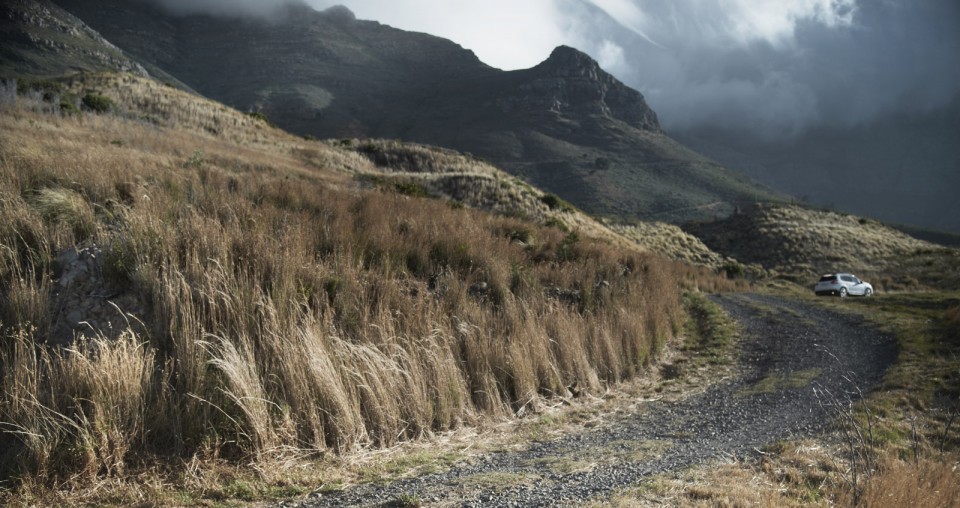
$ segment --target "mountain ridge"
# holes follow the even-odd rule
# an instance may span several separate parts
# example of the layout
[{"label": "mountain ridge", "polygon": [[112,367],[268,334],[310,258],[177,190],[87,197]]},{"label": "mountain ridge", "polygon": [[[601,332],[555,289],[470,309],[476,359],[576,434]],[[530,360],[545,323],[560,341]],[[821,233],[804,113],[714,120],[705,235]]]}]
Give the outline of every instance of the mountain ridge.
[{"label": "mountain ridge", "polygon": [[[242,110],[260,111],[287,131],[324,138],[388,138],[442,146],[473,154],[566,199],[591,214],[634,219],[654,216],[674,223],[732,213],[738,203],[782,199],[780,195],[685,148],[662,132],[656,115],[640,94],[604,71],[591,57],[565,46],[531,69],[504,71],[483,64],[474,53],[450,41],[429,35],[403,31],[372,21],[359,20],[343,10],[312,11],[294,3],[291,14],[268,21],[254,18],[218,18],[202,15],[172,16],[155,7],[123,0],[63,0],[59,3],[132,55],[167,70],[204,95]],[[135,34],[126,27],[137,26]]]}]

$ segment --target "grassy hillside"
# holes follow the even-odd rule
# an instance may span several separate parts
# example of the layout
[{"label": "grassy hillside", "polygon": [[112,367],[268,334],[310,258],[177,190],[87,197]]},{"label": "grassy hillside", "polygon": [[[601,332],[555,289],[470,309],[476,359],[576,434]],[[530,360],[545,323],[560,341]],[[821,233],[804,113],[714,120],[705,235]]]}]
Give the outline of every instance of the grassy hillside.
[{"label": "grassy hillside", "polygon": [[925,287],[951,289],[960,288],[960,276],[955,268],[960,265],[960,250],[941,246],[917,239],[877,221],[835,212],[783,205],[755,206],[729,218],[715,222],[689,224],[684,229],[703,241],[709,248],[745,263],[755,263],[804,283],[813,283],[820,274],[842,271],[852,272],[867,278],[882,289],[916,289]]},{"label": "grassy hillside", "polygon": [[[34,482],[8,483],[17,477],[79,485],[97,478],[123,478],[153,464],[190,460],[248,464],[379,446],[537,407],[546,398],[593,392],[643,371],[681,324],[680,286],[716,289],[722,278],[594,236],[605,228],[555,200],[457,154],[384,142],[317,142],[291,136],[252,116],[129,74],[74,77],[65,83],[67,94],[82,105],[77,113],[29,96],[5,97],[0,114],[0,385],[0,463],[8,495],[26,496]],[[504,208],[515,216],[496,215],[419,194],[453,194],[476,185],[451,186],[442,179],[464,174],[490,182],[473,196],[458,196],[469,205],[501,201],[504,193],[521,204]],[[406,172],[402,158],[434,160]]]},{"label": "grassy hillside", "polygon": [[739,203],[785,199],[780,195],[691,151],[661,131],[656,116],[640,93],[619,82],[590,57],[572,48],[560,47],[535,68],[506,72],[486,66],[471,52],[450,41],[354,18],[344,7],[319,12],[297,1],[276,9],[270,19],[176,15],[156,5],[132,0],[57,0],[60,4],[129,54],[167,72],[207,96],[243,110],[262,111],[287,131],[327,138],[390,138],[442,146],[475,154],[596,216],[676,222],[711,219],[730,214]]}]

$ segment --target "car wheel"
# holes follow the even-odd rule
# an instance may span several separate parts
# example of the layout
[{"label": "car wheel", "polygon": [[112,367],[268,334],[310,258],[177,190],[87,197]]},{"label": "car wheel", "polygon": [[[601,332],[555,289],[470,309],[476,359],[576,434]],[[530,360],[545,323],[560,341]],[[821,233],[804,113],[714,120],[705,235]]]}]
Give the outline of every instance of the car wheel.
[{"label": "car wheel", "polygon": [[864,296],[867,297],[871,297],[873,293],[873,291],[871,288],[867,288],[866,290],[865,288]]},{"label": "car wheel", "polygon": [[843,298],[847,297],[848,292],[846,287],[841,287],[839,291],[839,295],[842,299]]}]

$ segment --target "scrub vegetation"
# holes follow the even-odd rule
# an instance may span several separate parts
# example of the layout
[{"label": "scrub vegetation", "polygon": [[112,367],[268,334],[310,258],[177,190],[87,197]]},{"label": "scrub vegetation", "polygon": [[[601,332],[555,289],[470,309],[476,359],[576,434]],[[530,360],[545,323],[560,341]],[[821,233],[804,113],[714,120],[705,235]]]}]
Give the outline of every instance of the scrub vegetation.
[{"label": "scrub vegetation", "polygon": [[[956,252],[893,234],[880,224],[843,215],[781,206],[748,212],[716,242],[719,226],[690,227],[703,241],[671,225],[643,223],[612,229],[475,157],[433,147],[382,140],[311,140],[286,134],[261,119],[134,75],[77,75],[37,92],[3,83],[0,105],[0,503],[16,505],[206,505],[279,499],[443,468],[463,458],[474,440],[455,449],[425,446],[452,431],[469,434],[530,414],[515,425],[551,436],[558,422],[595,421],[583,405],[566,414],[556,406],[602,393],[604,412],[635,397],[607,400],[619,382],[637,377],[664,378],[651,392],[665,395],[688,380],[704,386],[732,363],[738,330],[716,303],[697,293],[744,289],[727,275],[807,277],[846,262],[861,276],[893,274],[898,278],[874,282],[884,290],[956,286]],[[761,460],[699,466],[677,477],[659,477],[600,503],[631,506],[662,502],[679,505],[881,503],[889,499],[929,499],[931,506],[957,503],[960,301],[953,292],[879,294],[874,299],[816,300],[862,314],[897,335],[901,355],[877,392],[839,418],[874,431],[871,440],[856,443],[874,469],[851,482],[848,441],[779,443],[765,449]],[[79,287],[84,298],[123,315],[121,320],[74,314]],[[868,237],[856,250],[836,238],[819,250],[817,230]],[[769,379],[770,389],[807,386],[809,376]],[[551,464],[558,470],[580,470],[591,459],[576,457]],[[536,481],[523,476],[479,478],[496,484]],[[96,254],[87,266],[69,256],[73,250]],[[675,358],[655,367],[672,339]],[[87,96],[103,97],[104,109],[81,104]]]},{"label": "scrub vegetation", "polygon": [[[157,493],[148,486],[195,482],[219,499],[251,500],[303,491],[299,485],[264,486],[246,480],[250,473],[222,477],[214,489],[198,478],[216,475],[163,473],[172,470],[202,471],[218,463],[256,471],[308,458],[387,447],[450,429],[536,410],[547,400],[599,391],[647,371],[664,344],[682,329],[681,291],[693,287],[716,290],[733,286],[715,273],[645,253],[572,209],[551,211],[568,219],[565,227],[549,226],[549,207],[535,190],[527,191],[542,212],[542,223],[489,213],[445,200],[412,197],[395,186],[366,185],[358,175],[395,176],[377,167],[385,165],[347,146],[292,137],[258,119],[135,76],[78,76],[65,84],[75,97],[95,94],[111,101],[106,114],[62,114],[58,101],[8,95],[0,115],[0,462],[5,501],[126,503]],[[94,272],[84,276],[104,285],[84,296],[110,302],[137,302],[120,308],[130,327],[98,327],[96,319],[81,315],[66,342],[50,333],[71,314],[66,251],[97,246]],[[76,489],[69,500],[45,497]],[[403,149],[411,153],[439,154],[426,148]]]},{"label": "scrub vegetation", "polygon": [[869,281],[879,290],[893,290],[954,289],[960,287],[960,275],[955,268],[960,262],[960,249],[945,247],[915,238],[877,221],[831,211],[816,210],[793,205],[757,205],[728,218],[713,222],[687,224],[684,229],[697,237],[712,250],[750,265],[757,264],[774,274],[802,284],[815,282],[823,273],[852,272]]}]

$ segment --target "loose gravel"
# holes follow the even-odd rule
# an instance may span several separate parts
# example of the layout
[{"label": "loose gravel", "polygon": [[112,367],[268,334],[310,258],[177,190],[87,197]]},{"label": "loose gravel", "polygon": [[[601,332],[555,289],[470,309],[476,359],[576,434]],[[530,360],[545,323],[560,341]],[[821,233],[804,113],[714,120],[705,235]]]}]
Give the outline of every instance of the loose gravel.
[{"label": "loose gravel", "polygon": [[304,508],[343,506],[403,506],[401,500],[415,499],[427,506],[573,506],[610,495],[616,489],[632,486],[650,476],[683,469],[715,457],[748,457],[767,444],[780,440],[813,436],[825,429],[831,420],[829,411],[814,390],[824,388],[840,396],[853,399],[876,384],[897,356],[893,338],[864,325],[862,319],[779,297],[751,294],[714,298],[742,326],[738,377],[716,383],[700,393],[677,402],[655,401],[639,404],[633,412],[615,417],[603,426],[550,441],[533,443],[528,450],[486,454],[446,471],[385,484],[365,484],[340,491],[315,494],[305,501],[283,503]]}]

